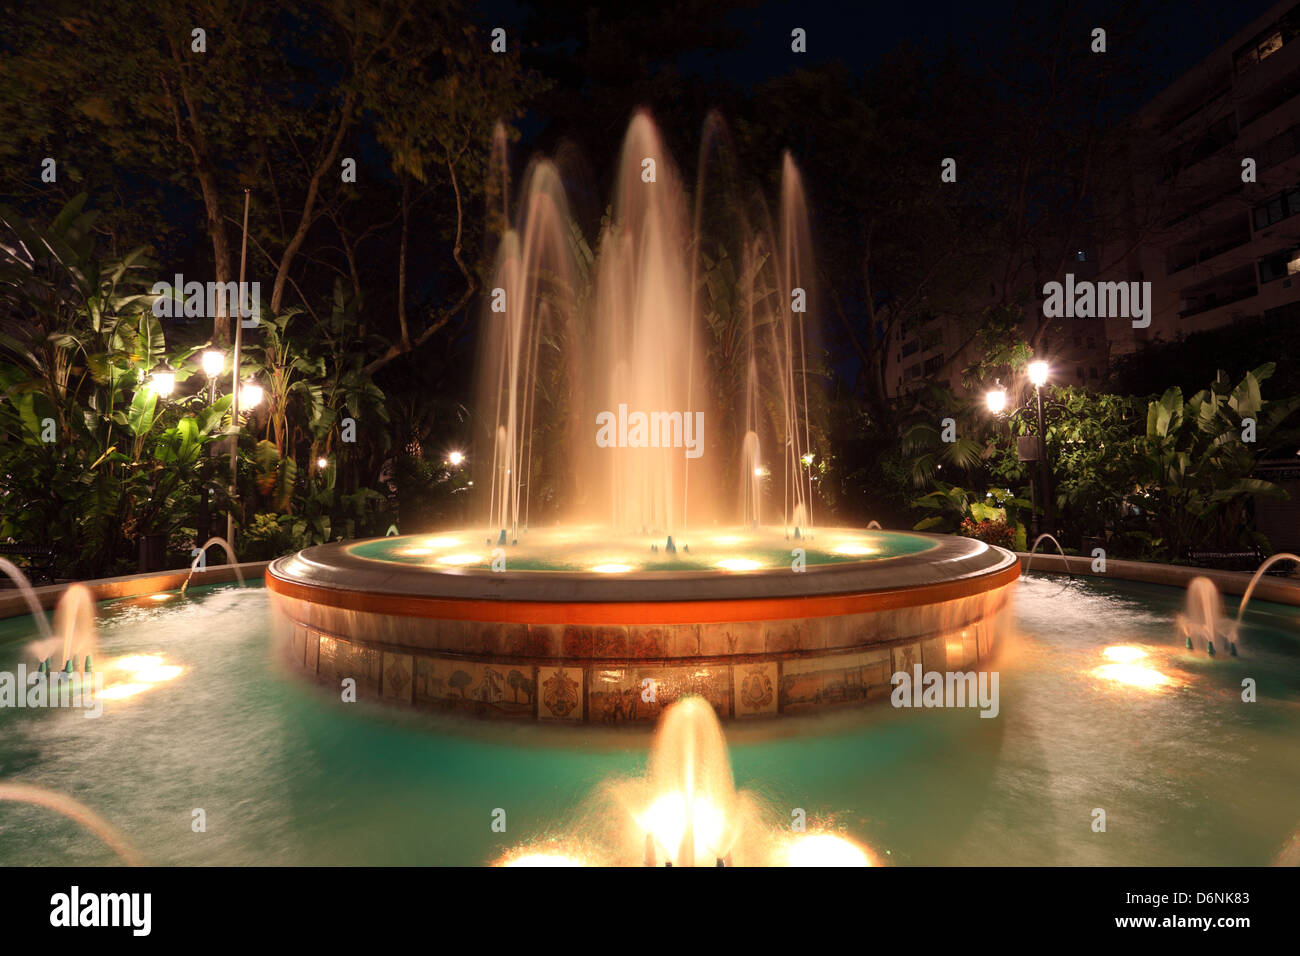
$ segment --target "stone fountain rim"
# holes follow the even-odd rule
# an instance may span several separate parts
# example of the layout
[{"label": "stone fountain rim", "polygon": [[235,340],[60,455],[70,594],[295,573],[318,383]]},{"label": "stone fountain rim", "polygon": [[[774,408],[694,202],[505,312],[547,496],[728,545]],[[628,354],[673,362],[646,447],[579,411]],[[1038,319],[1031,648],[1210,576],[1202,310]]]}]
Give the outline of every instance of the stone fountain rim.
[{"label": "stone fountain rim", "polygon": [[[338,592],[369,596],[374,610],[383,611],[383,597],[419,600],[521,602],[548,604],[596,604],[793,599],[838,595],[866,595],[928,590],[955,585],[964,593],[976,593],[1018,577],[1019,563],[1015,554],[968,537],[906,533],[933,541],[936,546],[918,553],[888,558],[809,566],[798,574],[789,569],[766,569],[746,572],[672,571],[611,575],[582,571],[504,571],[430,568],[358,557],[349,551],[358,541],[321,544],[273,561],[267,569],[267,586],[312,600],[312,593]],[[929,602],[907,600],[904,604]]]}]

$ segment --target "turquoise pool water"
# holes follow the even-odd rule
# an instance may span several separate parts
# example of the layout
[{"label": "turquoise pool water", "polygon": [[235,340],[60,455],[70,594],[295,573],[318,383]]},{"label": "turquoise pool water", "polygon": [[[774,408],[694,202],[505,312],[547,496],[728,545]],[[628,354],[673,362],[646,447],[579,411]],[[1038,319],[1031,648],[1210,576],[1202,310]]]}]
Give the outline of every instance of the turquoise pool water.
[{"label": "turquoise pool water", "polygon": [[[624,571],[712,571],[731,562],[746,562],[746,569],[788,568],[793,547],[802,549],[806,565],[880,560],[925,552],[938,546],[935,539],[904,533],[854,529],[820,528],[814,537],[787,538],[780,529],[709,529],[678,536],[673,554],[665,551],[666,537],[647,535],[612,536],[602,530],[558,529],[536,529],[523,536],[519,545],[508,545],[500,551],[511,571],[587,571],[618,568]],[[441,534],[397,536],[360,542],[347,548],[352,555],[371,560],[444,569],[451,568],[490,569],[497,543],[477,532],[460,531]]]},{"label": "turquoise pool water", "polygon": [[[1000,717],[982,720],[976,710],[867,709],[726,728],[737,785],[757,793],[776,826],[796,807],[849,833],[892,864],[1261,864],[1295,860],[1300,814],[1300,614],[1293,608],[1252,602],[1239,660],[1188,655],[1172,637],[1183,592],[1155,587],[1030,576],[1018,588],[1019,633],[1000,652]],[[351,703],[281,672],[271,659],[267,597],[262,588],[221,587],[192,590],[189,600],[101,607],[99,655],[158,654],[184,671],[134,699],[110,702],[99,720],[73,712],[0,709],[0,781],[35,784],[72,795],[121,829],[151,864],[477,864],[580,820],[602,781],[643,769],[649,735],[603,729],[469,723]],[[48,810],[0,802],[0,865],[112,863],[114,858],[94,837]],[[1155,692],[1092,677],[1106,645],[1136,645],[1179,686]],[[30,618],[0,621],[0,671],[14,671],[35,628]],[[1241,682],[1250,677],[1258,684],[1258,702],[1241,702]],[[493,810],[507,810],[507,833],[492,832]],[[1093,809],[1106,810],[1107,832],[1092,832]],[[206,833],[192,832],[193,810],[205,811]]]}]

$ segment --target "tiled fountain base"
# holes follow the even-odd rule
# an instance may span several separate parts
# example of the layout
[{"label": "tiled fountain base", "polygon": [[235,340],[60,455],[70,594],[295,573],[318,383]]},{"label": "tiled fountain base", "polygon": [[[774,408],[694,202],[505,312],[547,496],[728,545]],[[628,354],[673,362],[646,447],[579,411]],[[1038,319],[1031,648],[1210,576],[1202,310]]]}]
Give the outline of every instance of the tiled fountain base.
[{"label": "tiled fountain base", "polygon": [[339,607],[291,596],[271,583],[278,642],[290,663],[326,685],[341,688],[345,679],[354,679],[357,696],[410,707],[475,716],[602,724],[654,723],[665,706],[692,693],[706,698],[721,717],[751,718],[829,709],[889,695],[891,674],[921,665],[925,671],[972,670],[989,657],[1009,622],[1014,569],[1008,582],[953,600],[854,614],[737,623],[594,626],[443,620]]}]

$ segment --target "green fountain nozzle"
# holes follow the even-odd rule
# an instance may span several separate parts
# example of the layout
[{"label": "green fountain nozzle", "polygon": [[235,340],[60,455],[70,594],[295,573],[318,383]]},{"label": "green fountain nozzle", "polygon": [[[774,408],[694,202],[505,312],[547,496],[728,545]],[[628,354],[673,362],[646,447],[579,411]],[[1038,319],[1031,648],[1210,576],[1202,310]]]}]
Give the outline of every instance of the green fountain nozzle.
[{"label": "green fountain nozzle", "polygon": [[665,547],[665,553],[675,554],[677,552],[671,535],[668,535]]},{"label": "green fountain nozzle", "polygon": [[49,668],[48,660],[41,660],[38,666],[38,674],[48,674]]},{"label": "green fountain nozzle", "polygon": [[1216,656],[1215,646],[1213,639],[1207,639],[1207,650],[1208,654],[1212,657]]},{"label": "green fountain nozzle", "polygon": [[794,530],[794,536],[795,540],[800,540],[802,536],[801,533],[800,528],[796,526]]},{"label": "green fountain nozzle", "polygon": [[1234,657],[1238,657],[1238,651],[1235,642],[1230,641],[1228,647],[1229,645],[1229,652],[1230,656]]},{"label": "green fountain nozzle", "polygon": [[683,545],[683,550],[685,553],[689,553],[689,545]]},{"label": "green fountain nozzle", "polygon": [[715,861],[715,868],[725,868],[726,865],[722,857],[718,857]]},{"label": "green fountain nozzle", "polygon": [[503,527],[500,531],[497,542],[499,546],[506,544],[507,538],[506,530]]},{"label": "green fountain nozzle", "polygon": [[84,661],[83,673],[89,674],[93,672],[91,655],[87,654]]},{"label": "green fountain nozzle", "polygon": [[1190,635],[1188,635],[1185,640],[1185,645],[1187,650],[1194,651],[1194,647],[1192,639]]},{"label": "green fountain nozzle", "polygon": [[70,675],[74,673],[74,663],[75,657],[67,660],[63,669],[63,673]]}]

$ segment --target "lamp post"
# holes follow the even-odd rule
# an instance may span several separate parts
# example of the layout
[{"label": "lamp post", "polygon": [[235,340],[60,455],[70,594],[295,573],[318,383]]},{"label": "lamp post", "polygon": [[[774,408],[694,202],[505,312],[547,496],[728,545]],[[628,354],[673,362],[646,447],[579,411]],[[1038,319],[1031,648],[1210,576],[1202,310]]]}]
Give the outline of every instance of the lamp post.
[{"label": "lamp post", "polygon": [[1042,490],[1043,505],[1049,532],[1055,529],[1054,503],[1050,479],[1050,470],[1047,462],[1042,388],[1047,382],[1050,372],[1050,367],[1046,361],[1039,360],[1029,363],[1027,372],[1035,389],[1037,420],[1037,447],[1039,470],[1039,480]]},{"label": "lamp post", "polygon": [[250,188],[244,188],[245,198],[238,296],[238,306],[236,310],[232,376],[232,385],[230,467],[230,484],[229,488],[230,506],[227,515],[227,547],[234,549],[234,504],[237,498],[237,460],[239,431],[240,389],[240,362],[242,343],[242,308],[245,284],[247,240],[250,194]]},{"label": "lamp post", "polygon": [[[200,463],[199,471],[201,487],[197,523],[197,534],[200,545],[211,538],[211,521],[209,507],[209,490],[208,481],[210,476],[209,461],[216,456],[217,449],[215,445],[209,448]],[[203,352],[201,356],[201,368],[209,383],[209,406],[216,403],[216,383],[224,368],[225,355],[220,349],[212,348]]]},{"label": "lamp post", "polygon": [[[1044,411],[1042,388],[1046,383],[1050,374],[1050,367],[1046,361],[1030,362],[1027,371],[1029,380],[1035,389],[1036,418],[1037,426],[1036,433],[1031,436],[1021,436],[1017,443],[1018,460],[1025,463],[1037,461],[1037,478],[1031,477],[1031,510],[1030,533],[1036,539],[1043,529],[1040,523],[1038,498],[1042,498],[1042,504],[1049,529],[1055,527],[1055,516],[1050,483],[1050,472],[1046,458]],[[999,383],[985,395],[986,406],[993,415],[1000,415],[1007,407],[1007,393]]]}]

